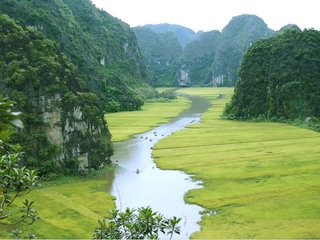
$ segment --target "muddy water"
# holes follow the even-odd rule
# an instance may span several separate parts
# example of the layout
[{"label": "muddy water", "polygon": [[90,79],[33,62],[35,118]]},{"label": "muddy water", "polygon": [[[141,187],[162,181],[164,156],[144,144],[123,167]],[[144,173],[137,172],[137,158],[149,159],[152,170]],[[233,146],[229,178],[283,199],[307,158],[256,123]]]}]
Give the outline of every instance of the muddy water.
[{"label": "muddy water", "polygon": [[178,238],[182,239],[186,239],[194,232],[200,229],[198,223],[202,217],[199,212],[203,209],[196,205],[186,204],[183,198],[184,194],[190,190],[201,187],[199,182],[193,182],[190,176],[180,171],[164,170],[158,169],[151,156],[152,152],[152,148],[159,140],[168,136],[173,133],[182,129],[191,124],[196,124],[200,119],[201,114],[205,112],[210,106],[209,102],[205,99],[200,97],[188,97],[192,102],[190,108],[169,123],[161,125],[148,132],[134,136],[132,139],[114,144],[115,152],[112,158],[113,162],[116,162],[117,166],[111,192],[117,198],[116,203],[117,208],[123,211],[127,207],[136,208],[144,206],[150,206],[153,210],[158,211],[167,217],[177,216],[182,218],[180,225],[182,232]]}]

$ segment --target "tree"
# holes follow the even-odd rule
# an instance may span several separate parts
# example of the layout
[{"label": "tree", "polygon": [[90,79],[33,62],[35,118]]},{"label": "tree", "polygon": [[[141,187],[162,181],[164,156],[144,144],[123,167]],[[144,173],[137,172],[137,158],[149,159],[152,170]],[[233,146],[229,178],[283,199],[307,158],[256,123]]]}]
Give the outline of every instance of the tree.
[{"label": "tree", "polygon": [[168,235],[170,240],[174,234],[180,234],[180,228],[178,225],[181,220],[181,218],[174,217],[170,219],[165,218],[164,216],[157,212],[153,212],[153,210],[149,207],[142,207],[136,210],[128,208],[123,213],[118,210],[110,210],[110,216],[98,221],[98,226],[95,228],[93,236],[94,239],[158,239],[160,234]]},{"label": "tree", "polygon": [[[0,224],[10,225],[13,226],[23,222],[31,224],[38,218],[37,212],[33,207],[33,201],[25,200],[19,211],[21,214],[19,219],[15,215],[17,208],[13,203],[18,197],[31,191],[32,187],[36,185],[37,181],[37,175],[35,170],[30,170],[25,167],[21,167],[19,163],[23,154],[19,145],[12,145],[9,141],[10,135],[14,132],[13,127],[23,128],[23,124],[19,118],[20,112],[12,112],[13,103],[9,100],[0,98]],[[15,231],[15,237],[21,231]]]}]

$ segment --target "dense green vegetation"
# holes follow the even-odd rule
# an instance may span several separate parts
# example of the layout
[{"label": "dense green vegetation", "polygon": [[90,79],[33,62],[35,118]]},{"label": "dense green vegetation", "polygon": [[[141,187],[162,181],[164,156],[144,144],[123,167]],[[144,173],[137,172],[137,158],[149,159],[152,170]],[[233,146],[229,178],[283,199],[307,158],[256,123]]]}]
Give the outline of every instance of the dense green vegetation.
[{"label": "dense green vegetation", "polygon": [[[33,187],[37,184],[38,178],[36,170],[31,170],[25,167],[20,167],[21,158],[23,154],[19,145],[14,145],[10,143],[10,138],[15,129],[12,127],[18,127],[22,129],[23,125],[20,119],[20,112],[12,112],[13,102],[0,98],[0,225],[9,226],[16,226],[17,224],[26,223],[31,224],[38,219],[37,211],[33,208],[33,202],[26,199],[24,201],[18,208],[16,205],[17,199],[31,191]],[[22,234],[22,230],[16,229],[13,234],[16,236]],[[29,232],[29,235],[25,233],[25,236],[33,237],[35,235]]]},{"label": "dense green vegetation", "polygon": [[167,235],[171,240],[174,234],[180,234],[180,228],[178,224],[181,220],[181,218],[174,217],[172,218],[166,218],[161,214],[153,210],[149,207],[143,207],[136,209],[127,208],[123,213],[118,210],[114,210],[110,211],[110,216],[103,219],[104,220],[99,220],[98,226],[95,228],[94,232],[93,239],[159,239],[160,234]]},{"label": "dense green vegetation", "polygon": [[138,109],[143,103],[141,95],[150,94],[151,90],[146,83],[147,78],[145,65],[144,65],[135,36],[128,25],[113,17],[104,11],[98,9],[88,0],[69,0],[49,1],[27,0],[4,0],[0,2],[0,11],[19,21],[19,24],[23,26],[31,26],[44,34],[48,38],[57,42],[58,50],[63,52],[70,61],[75,65],[75,73],[77,77],[81,78],[85,88],[88,90],[93,91],[104,104],[104,109],[109,111],[130,110]]},{"label": "dense green vegetation", "polygon": [[[203,32],[194,33],[192,30],[179,26],[167,24],[151,25],[146,25],[135,29],[139,44],[151,73],[151,83],[155,86],[183,86],[186,82],[188,86],[234,86],[237,79],[238,79],[237,72],[244,54],[251,44],[257,40],[267,38],[274,34],[274,31],[269,29],[262,19],[253,15],[241,15],[233,18],[221,32],[217,31]],[[167,44],[165,47],[159,43],[160,34],[170,33],[175,35],[177,39],[175,42],[170,35],[164,36]],[[166,55],[162,50],[167,48],[171,50],[175,57]],[[179,43],[180,47],[172,48]],[[184,72],[182,75],[181,70]]]},{"label": "dense green vegetation", "polygon": [[192,30],[186,27],[174,24],[162,23],[164,24],[148,24],[143,26],[145,27],[156,33],[160,34],[161,33],[172,32],[177,38],[182,48],[183,48],[195,38],[196,38],[197,34]]},{"label": "dense green vegetation", "polygon": [[237,73],[244,54],[251,44],[258,40],[270,37],[273,33],[273,31],[269,29],[262,19],[256,16],[252,15],[239,15],[241,16],[234,17],[222,31],[217,48],[215,56],[212,67],[212,80],[215,85],[234,86],[238,78]]},{"label": "dense green vegetation", "polygon": [[319,133],[309,130],[278,123],[264,123],[222,120],[220,116],[226,103],[230,100],[233,89],[219,88],[190,89],[178,90],[187,94],[202,95],[212,100],[212,107],[202,117],[200,124],[191,125],[186,129],[177,132],[157,143],[153,153],[157,163],[161,168],[182,170],[203,181],[203,188],[190,191],[185,196],[186,202],[198,204],[206,209],[203,213],[200,231],[191,236],[196,239],[207,239],[217,238],[221,239],[276,238],[319,238],[320,190],[319,181],[320,159],[319,145],[320,137]]},{"label": "dense green vegetation", "polygon": [[147,27],[137,27],[133,29],[141,46],[141,50],[145,60],[151,80],[151,84],[154,86],[177,86],[177,77],[176,75],[179,64],[179,59],[182,53],[182,48],[177,38],[174,33],[170,31],[162,33],[157,33],[153,31]]},{"label": "dense green vegetation", "polygon": [[218,43],[221,33],[215,30],[216,31],[205,32],[201,34],[197,39],[189,43],[184,50],[183,55],[183,63],[188,67],[186,67],[189,71],[189,76],[192,86],[203,85],[201,86],[208,85],[212,85],[211,81],[212,79],[212,65],[216,51],[216,47]]},{"label": "dense green vegetation", "polygon": [[281,32],[272,38],[256,42],[248,51],[245,56],[239,72],[240,79],[237,84],[234,95],[231,102],[226,109],[225,113],[231,118],[246,119],[254,118],[265,119],[284,119],[291,120],[298,119],[314,125],[319,131],[320,105],[320,32],[315,30],[308,30],[291,29]]},{"label": "dense green vegetation", "polygon": [[[20,226],[24,232],[33,232],[37,234],[38,238],[91,238],[93,231],[97,224],[97,220],[102,218],[107,215],[109,210],[114,208],[114,197],[109,194],[110,189],[113,176],[112,170],[105,169],[100,172],[93,172],[98,176],[91,176],[91,174],[86,178],[72,176],[64,177],[60,177],[53,181],[47,182],[43,182],[29,194],[29,200],[36,200],[36,205],[40,218],[34,225],[30,226],[24,225]],[[127,139],[134,134],[150,130],[158,124],[167,122],[189,106],[189,102],[185,99],[179,98],[163,102],[151,102],[144,105],[141,111],[132,111],[128,112],[107,114],[108,119],[110,119],[109,126],[113,133],[113,140],[116,141]],[[1,226],[0,238],[8,238],[11,231],[17,226],[5,227]],[[17,200],[17,207],[21,204],[23,200]],[[166,89],[160,89],[159,92],[167,92]],[[51,174],[51,178],[55,176]]]},{"label": "dense green vegetation", "polygon": [[[53,171],[75,172],[79,169],[78,155],[74,153],[75,148],[84,153],[88,154],[88,166],[96,168],[108,160],[112,152],[109,132],[105,125],[103,114],[103,107],[97,96],[93,93],[85,92],[84,83],[75,75],[76,68],[65,55],[59,52],[55,42],[46,38],[33,27],[21,27],[11,18],[0,13],[0,93],[17,102],[17,108],[23,112],[22,119],[26,127],[17,133],[13,141],[21,144],[25,153],[24,164],[39,169],[41,174],[46,174]],[[94,144],[95,149],[91,148]]]}]

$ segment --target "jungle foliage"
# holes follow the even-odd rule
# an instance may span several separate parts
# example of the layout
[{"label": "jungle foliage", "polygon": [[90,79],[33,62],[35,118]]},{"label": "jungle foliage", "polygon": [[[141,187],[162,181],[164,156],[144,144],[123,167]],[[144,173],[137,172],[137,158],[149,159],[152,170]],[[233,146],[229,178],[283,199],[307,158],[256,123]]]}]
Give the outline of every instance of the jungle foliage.
[{"label": "jungle foliage", "polygon": [[220,76],[222,81],[220,84],[218,81],[217,85],[234,86],[238,78],[237,74],[240,64],[247,49],[257,40],[267,38],[271,36],[274,32],[273,30],[269,29],[264,21],[260,18],[254,15],[249,15],[246,14],[234,17],[233,17],[226,27],[222,31],[220,39],[218,44],[216,48],[216,53],[213,61],[212,68],[212,77],[213,81]]},{"label": "jungle foliage", "polygon": [[[33,202],[26,199],[21,206],[17,206],[16,200],[30,191],[37,184],[38,180],[37,171],[29,169],[20,165],[23,154],[19,145],[10,144],[10,138],[14,132],[16,127],[22,128],[23,125],[20,119],[20,112],[12,112],[13,102],[0,97],[0,225],[5,226],[14,226],[19,227],[19,224],[24,223],[31,224],[39,218],[36,210],[33,206]],[[13,237],[19,235],[23,232],[17,228],[12,234]],[[29,234],[27,238],[34,238],[35,234]]]},{"label": "jungle foliage", "polygon": [[[104,104],[104,109],[108,111],[121,110],[134,110],[139,108],[143,103],[141,95],[147,94],[154,91],[146,84],[147,77],[146,68],[142,59],[135,35],[127,24],[97,8],[88,0],[72,0],[50,1],[26,0],[2,0],[0,4],[1,13],[4,13],[18,21],[21,26],[30,26],[38,31],[43,33],[45,37],[56,42],[58,50],[64,53],[67,59],[73,64],[76,77],[81,78],[85,89],[94,92]],[[149,91],[141,91],[142,87],[147,88]],[[111,106],[107,103],[111,101]]]},{"label": "jungle foliage", "polygon": [[[54,109],[60,109],[61,117],[58,121],[61,126],[65,126],[65,122],[70,112],[78,105],[84,106],[83,113],[83,118],[93,126],[101,128],[101,134],[96,136],[87,136],[86,140],[99,147],[95,149],[98,153],[89,154],[92,161],[92,163],[106,159],[112,154],[112,149],[110,141],[110,134],[105,126],[105,122],[103,114],[103,107],[97,96],[93,93],[85,92],[84,82],[77,77],[76,68],[65,55],[59,52],[57,43],[44,37],[35,27],[24,27],[17,24],[15,20],[6,15],[0,14],[0,94],[8,96],[17,103],[16,108],[23,112],[22,119],[25,125],[24,129],[20,131],[13,137],[12,141],[21,144],[25,152],[24,163],[28,166],[38,168],[41,174],[44,174],[61,169],[76,171],[77,167],[77,162],[71,158],[67,160],[71,162],[59,162],[55,161],[59,155],[63,154],[68,155],[68,148],[64,149],[64,153],[62,147],[53,143],[48,137],[48,130],[53,127],[44,122],[44,114],[50,112]],[[69,145],[75,145],[76,142],[67,141]],[[88,145],[88,149],[93,149]]]},{"label": "jungle foliage", "polygon": [[144,57],[151,80],[151,84],[154,86],[176,86],[176,76],[177,70],[179,66],[180,59],[182,52],[182,48],[177,37],[173,32],[169,31],[162,33],[157,33],[153,31],[147,27],[137,27],[133,29],[136,35],[140,45],[142,53]]},{"label": "jungle foliage", "polygon": [[183,62],[189,70],[189,75],[191,82],[192,86],[203,86],[210,85],[212,77],[212,65],[216,51],[216,47],[220,38],[221,32],[214,30],[215,31],[205,32],[201,33],[199,37],[188,44],[184,50],[183,55]]},{"label": "jungle foliage", "polygon": [[134,209],[127,208],[123,213],[118,210],[110,210],[110,216],[98,221],[98,226],[94,229],[93,239],[158,239],[161,235],[167,235],[168,239],[172,239],[174,234],[180,234],[180,226],[178,225],[181,220],[181,218],[174,217],[170,218],[166,218],[158,212],[154,211],[149,207],[141,207],[136,210]]},{"label": "jungle foliage", "polygon": [[[254,15],[244,15],[233,17],[222,31],[214,31],[204,32],[200,31],[196,33],[185,27],[167,24],[150,25],[134,28],[141,49],[150,73],[151,83],[155,86],[178,86],[179,72],[182,67],[188,74],[189,82],[189,86],[234,86],[237,79],[238,79],[237,72],[244,54],[251,44],[257,40],[267,38],[273,35],[274,31],[268,28],[264,21],[260,18]],[[171,56],[165,53],[168,51],[162,52],[161,49],[170,49]],[[176,38],[169,37],[172,33]]]},{"label": "jungle foliage", "polygon": [[229,118],[246,119],[254,118],[267,119],[282,119],[291,120],[298,119],[307,122],[312,122],[317,123],[320,116],[320,32],[315,30],[308,30],[291,29],[279,33],[272,38],[258,41],[250,47],[245,56],[240,68],[239,73],[240,78],[235,89],[235,93],[230,103],[225,109],[225,113]]}]

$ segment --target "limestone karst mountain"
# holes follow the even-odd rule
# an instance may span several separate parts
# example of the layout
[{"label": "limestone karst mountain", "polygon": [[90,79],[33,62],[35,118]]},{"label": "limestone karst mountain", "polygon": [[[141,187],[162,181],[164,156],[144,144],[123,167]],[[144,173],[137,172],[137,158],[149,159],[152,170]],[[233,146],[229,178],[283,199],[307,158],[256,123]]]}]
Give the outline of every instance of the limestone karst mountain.
[{"label": "limestone karst mountain", "polygon": [[[251,44],[257,40],[270,37],[275,32],[269,29],[262,19],[254,15],[241,15],[233,18],[221,32],[216,31],[192,33],[192,30],[179,26],[177,31],[177,25],[164,24],[154,25],[147,25],[140,27],[134,29],[151,75],[152,83],[155,86],[199,86],[234,86],[237,79],[237,71],[244,54]],[[159,45],[155,39],[160,39],[162,36],[162,41],[174,54],[174,56],[162,54],[159,50]],[[170,33],[175,35],[176,39],[171,37],[164,40],[164,33]],[[184,32],[185,41],[181,41],[181,32]],[[175,48],[172,47],[173,42],[181,44]],[[153,61],[149,59],[161,59],[161,61]]]}]

